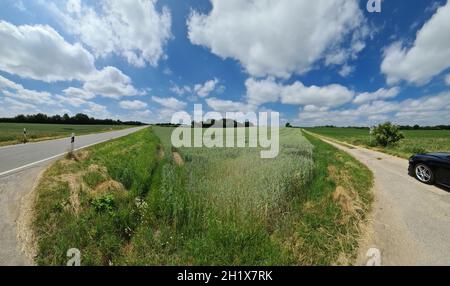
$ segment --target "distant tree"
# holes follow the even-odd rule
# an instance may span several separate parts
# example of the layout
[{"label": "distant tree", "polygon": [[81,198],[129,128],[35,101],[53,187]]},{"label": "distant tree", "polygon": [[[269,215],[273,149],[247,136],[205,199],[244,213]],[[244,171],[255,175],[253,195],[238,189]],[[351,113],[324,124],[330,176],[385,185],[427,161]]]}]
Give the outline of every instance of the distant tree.
[{"label": "distant tree", "polygon": [[288,121],[285,126],[287,128],[292,128],[292,126]]},{"label": "distant tree", "polygon": [[73,117],[71,117],[67,114],[65,114],[61,117],[60,115],[46,116],[48,115],[40,113],[33,115],[24,115],[20,114],[13,118],[0,118],[0,122],[23,123],[34,123],[57,124],[91,124],[114,125],[143,125],[143,123],[135,121],[129,121],[123,122],[119,120],[105,119],[97,119],[93,118],[81,113],[77,114]]},{"label": "distant tree", "polygon": [[34,123],[46,123],[48,120],[48,116],[44,114],[40,113],[36,114],[32,119],[33,122],[34,120]]},{"label": "distant tree", "polygon": [[70,120],[70,116],[66,113],[65,113],[62,118],[62,121],[65,122],[69,122]]},{"label": "distant tree", "polygon": [[395,125],[394,125],[390,122],[386,122],[386,123],[378,125],[378,126],[374,128],[373,134],[374,134],[377,144],[384,147],[397,144],[400,140],[404,138],[404,136],[402,132],[401,134],[399,127]]},{"label": "distant tree", "polygon": [[416,125],[413,126],[414,131],[415,130],[419,130],[420,128],[420,126],[416,124]]},{"label": "distant tree", "polygon": [[26,117],[22,114],[21,114],[17,116],[16,115],[15,120],[17,120],[17,122],[24,122],[26,121]]},{"label": "distant tree", "polygon": [[86,114],[79,113],[75,115],[73,119],[78,123],[81,124],[85,124],[89,123],[90,119]]}]

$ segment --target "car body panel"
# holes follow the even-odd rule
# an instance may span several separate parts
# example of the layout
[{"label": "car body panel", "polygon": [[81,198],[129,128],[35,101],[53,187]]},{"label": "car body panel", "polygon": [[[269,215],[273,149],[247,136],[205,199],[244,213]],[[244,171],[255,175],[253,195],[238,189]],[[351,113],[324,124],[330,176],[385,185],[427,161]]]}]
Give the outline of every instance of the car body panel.
[{"label": "car body panel", "polygon": [[432,171],[434,175],[434,179],[435,183],[450,188],[450,153],[429,153],[427,154],[419,154],[412,156],[409,160],[409,174],[415,177],[415,172],[414,168],[417,164],[421,163],[429,167]]}]

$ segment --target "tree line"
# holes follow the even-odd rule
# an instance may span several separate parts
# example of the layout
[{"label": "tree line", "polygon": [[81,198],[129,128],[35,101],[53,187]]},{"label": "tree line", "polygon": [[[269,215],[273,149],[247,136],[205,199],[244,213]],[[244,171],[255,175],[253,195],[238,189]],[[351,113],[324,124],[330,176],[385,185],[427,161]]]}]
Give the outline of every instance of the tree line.
[{"label": "tree line", "polygon": [[42,113],[30,115],[25,115],[21,114],[16,116],[12,118],[0,118],[0,122],[9,123],[30,123],[53,124],[68,124],[91,125],[140,125],[144,125],[144,123],[137,121],[125,121],[109,119],[98,119],[94,118],[82,113],[79,113],[73,116],[69,116],[67,113],[62,116],[58,115],[49,116]]},{"label": "tree line", "polygon": [[[249,127],[253,127],[254,125],[248,121],[248,120],[243,123],[230,119],[223,119],[219,120],[211,119],[212,120],[198,122],[192,121],[191,122],[191,128],[209,128],[213,127],[218,128],[230,128]],[[156,126],[167,127],[180,127],[181,125],[182,124],[164,123],[157,123]]]},{"label": "tree line", "polygon": [[[428,126],[412,125],[414,126],[406,125],[397,125],[397,127],[401,130],[450,130],[450,125],[444,125]],[[323,126],[316,126],[316,128],[338,128],[359,129],[364,129],[369,130],[369,127],[353,126],[342,127],[338,127],[333,125],[327,125]],[[287,122],[286,127],[292,127],[289,122],[288,124]]]}]

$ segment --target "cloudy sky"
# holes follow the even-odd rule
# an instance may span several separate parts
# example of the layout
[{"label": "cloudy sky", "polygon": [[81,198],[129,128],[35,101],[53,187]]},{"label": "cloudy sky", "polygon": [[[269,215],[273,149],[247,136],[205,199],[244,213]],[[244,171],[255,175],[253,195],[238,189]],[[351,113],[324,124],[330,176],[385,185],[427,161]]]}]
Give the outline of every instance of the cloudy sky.
[{"label": "cloudy sky", "polygon": [[450,124],[450,4],[445,0],[432,1],[412,0],[382,1],[382,13],[369,13],[366,8],[367,0],[159,0],[108,0],[96,1],[78,0],[58,1],[40,0],[32,1],[2,0],[0,12],[0,117],[40,112],[55,114],[83,112],[95,117],[152,122],[169,121],[173,112],[184,110],[192,113],[194,103],[202,103],[205,111],[278,111],[283,120],[302,126],[331,124],[340,125],[367,125],[389,120],[401,124]]}]

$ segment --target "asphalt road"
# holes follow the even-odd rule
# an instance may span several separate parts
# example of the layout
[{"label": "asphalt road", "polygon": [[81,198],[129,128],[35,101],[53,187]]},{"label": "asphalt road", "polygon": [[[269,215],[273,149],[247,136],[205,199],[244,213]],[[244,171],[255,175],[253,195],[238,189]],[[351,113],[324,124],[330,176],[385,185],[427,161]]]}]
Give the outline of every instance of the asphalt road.
[{"label": "asphalt road", "polygon": [[[29,265],[33,262],[21,251],[18,239],[18,230],[17,223],[20,212],[20,207],[24,202],[23,198],[30,193],[39,175],[49,164],[62,156],[68,151],[70,144],[70,138],[51,140],[28,144],[7,146],[0,148],[0,265]],[[116,131],[79,136],[75,140],[75,149],[82,148],[127,135],[146,127],[138,127]]]},{"label": "asphalt road", "polygon": [[[450,265],[450,194],[449,190],[423,184],[408,175],[408,161],[397,157],[359,147],[349,148],[322,138],[326,142],[348,153],[367,166],[374,173],[375,185],[374,191],[375,197],[374,206],[366,236],[361,246],[358,264],[365,266],[368,260],[367,253],[369,249],[374,248],[379,250],[382,265]],[[374,257],[372,253],[372,262]]]}]

